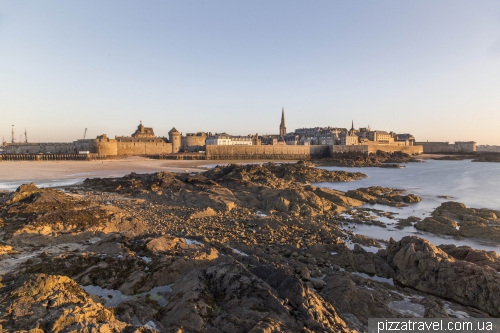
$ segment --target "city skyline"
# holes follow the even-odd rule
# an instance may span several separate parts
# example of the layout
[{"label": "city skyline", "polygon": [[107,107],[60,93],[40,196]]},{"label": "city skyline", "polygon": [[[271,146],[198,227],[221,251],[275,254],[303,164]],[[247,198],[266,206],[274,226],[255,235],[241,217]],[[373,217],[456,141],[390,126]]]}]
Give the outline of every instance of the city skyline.
[{"label": "city skyline", "polygon": [[288,132],[304,127],[328,126],[349,128],[353,119],[355,126],[412,134],[420,141],[475,141],[479,144],[500,144],[496,126],[500,120],[500,5],[497,1],[463,2],[444,1],[347,3],[288,1],[240,3],[225,1],[201,2],[148,2],[139,4],[111,1],[104,3],[92,1],[25,3],[0,0],[0,134],[10,141],[11,124],[15,124],[16,142],[26,128],[30,142],[58,141],[62,142],[81,139],[87,127],[87,137],[125,135],[140,121],[154,127],[158,136],[165,136],[173,126],[181,132],[226,132],[234,135],[259,134],[277,134],[281,108],[285,108]]}]

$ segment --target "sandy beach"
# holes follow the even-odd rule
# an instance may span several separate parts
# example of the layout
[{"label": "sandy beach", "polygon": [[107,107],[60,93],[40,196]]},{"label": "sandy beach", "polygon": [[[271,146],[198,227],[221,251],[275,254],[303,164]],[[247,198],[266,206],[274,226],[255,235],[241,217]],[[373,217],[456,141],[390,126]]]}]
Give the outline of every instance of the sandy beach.
[{"label": "sandy beach", "polygon": [[[14,189],[20,184],[28,182],[32,182],[42,186],[60,186],[81,181],[87,178],[92,178],[121,177],[132,172],[141,173],[150,173],[162,171],[175,172],[201,172],[206,170],[212,166],[219,164],[238,163],[261,163],[270,161],[264,161],[250,160],[246,161],[240,160],[233,160],[229,161],[223,160],[157,160],[136,156],[131,156],[121,159],[98,161],[12,161],[0,162],[0,190]],[[421,154],[417,158],[422,159],[426,159],[438,157],[442,155],[428,154]],[[271,161],[274,162],[283,162],[281,161]]]},{"label": "sandy beach", "polygon": [[[131,156],[122,159],[98,161],[42,161],[38,162],[28,161],[16,161],[0,162],[0,182],[4,182],[36,180],[40,181],[44,180],[65,179],[69,180],[73,179],[103,177],[120,177],[131,172],[142,173],[149,173],[162,171],[177,172],[198,172],[206,170],[210,166],[218,164],[239,163],[261,163],[270,161],[261,161],[251,160],[247,161],[203,160],[157,160],[136,156]],[[422,159],[426,159],[440,157],[446,155],[426,154],[421,154],[415,158]]]},{"label": "sandy beach", "polygon": [[219,160],[215,161],[199,160],[156,160],[135,156],[131,156],[123,159],[96,161],[12,161],[0,162],[0,190],[12,190],[22,183],[33,182],[40,186],[47,187],[67,185],[81,181],[87,178],[96,178],[121,177],[132,172],[141,173],[152,173],[161,171],[176,172],[202,172],[217,164],[240,163],[262,163],[267,161],[234,161],[236,160],[228,161]]},{"label": "sandy beach", "polygon": [[207,164],[207,161],[155,160],[135,156],[131,156],[123,159],[98,161],[43,161],[39,162],[27,161],[10,161],[0,163],[0,181],[11,181],[27,179],[45,180],[54,179],[88,178],[101,177],[122,176],[131,172],[144,173],[163,171],[178,172],[193,172],[205,170],[204,168],[199,168],[200,165]]}]

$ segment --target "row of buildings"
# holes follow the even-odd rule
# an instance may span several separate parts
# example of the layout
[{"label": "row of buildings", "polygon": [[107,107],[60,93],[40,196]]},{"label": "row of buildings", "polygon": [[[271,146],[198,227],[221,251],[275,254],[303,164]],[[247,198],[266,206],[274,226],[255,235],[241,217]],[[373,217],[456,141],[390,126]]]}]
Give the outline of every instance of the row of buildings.
[{"label": "row of buildings", "polygon": [[[214,133],[206,132],[188,133],[184,135],[174,127],[168,133],[168,137],[160,137],[155,135],[153,128],[144,126],[141,121],[134,133],[129,136],[118,136],[111,138],[104,134],[92,139],[82,139],[66,143],[3,143],[3,152],[18,154],[38,154],[42,153],[63,154],[70,154],[86,152],[104,155],[138,155],[171,154],[182,152],[205,152],[210,146],[329,146],[332,152],[371,152],[379,149],[389,151],[426,152],[426,145],[429,152],[438,152],[440,148],[449,151],[454,150],[458,151],[471,150],[475,151],[475,142],[450,145],[446,143],[416,143],[413,134],[400,134],[378,130],[372,130],[368,127],[355,129],[353,121],[350,129],[345,128],[329,127],[300,128],[290,132],[286,132],[286,127],[284,109],[282,109],[281,120],[279,127],[279,134],[271,135],[261,135],[233,136],[226,133]],[[424,148],[419,149],[413,148],[416,144]],[[278,151],[288,151],[279,148]]]},{"label": "row of buildings", "polygon": [[206,138],[206,145],[332,145],[360,145],[374,143],[382,145],[413,146],[415,142],[414,136],[410,134],[397,134],[393,132],[389,132],[377,130],[372,131],[370,127],[355,129],[353,121],[350,129],[345,128],[325,127],[303,128],[295,129],[295,131],[287,134],[285,120],[284,109],[282,109],[281,121],[279,127],[279,134],[275,135],[249,135],[244,137],[240,136],[232,136],[226,133],[215,134]]}]

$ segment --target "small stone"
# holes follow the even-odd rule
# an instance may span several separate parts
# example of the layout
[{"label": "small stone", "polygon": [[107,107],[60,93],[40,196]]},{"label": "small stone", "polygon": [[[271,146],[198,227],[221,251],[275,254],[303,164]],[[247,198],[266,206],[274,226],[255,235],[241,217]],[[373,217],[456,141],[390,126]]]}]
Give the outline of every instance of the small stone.
[{"label": "small stone", "polygon": [[302,267],[300,273],[300,274],[302,280],[309,281],[311,278],[310,272],[308,268],[306,267]]},{"label": "small stone", "polygon": [[323,280],[318,279],[316,280],[312,280],[312,283],[315,289],[322,289],[324,287],[325,283]]}]

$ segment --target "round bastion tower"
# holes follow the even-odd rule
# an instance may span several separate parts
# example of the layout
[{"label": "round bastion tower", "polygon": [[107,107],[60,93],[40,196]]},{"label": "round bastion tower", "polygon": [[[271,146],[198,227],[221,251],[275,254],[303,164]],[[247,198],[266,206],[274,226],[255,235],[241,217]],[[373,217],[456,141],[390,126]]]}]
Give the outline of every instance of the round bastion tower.
[{"label": "round bastion tower", "polygon": [[172,146],[172,153],[176,153],[180,151],[179,150],[181,146],[181,133],[176,130],[174,126],[169,132],[169,141],[171,142]]}]

